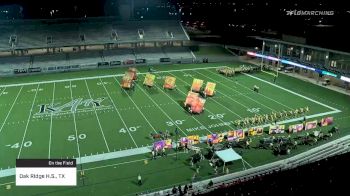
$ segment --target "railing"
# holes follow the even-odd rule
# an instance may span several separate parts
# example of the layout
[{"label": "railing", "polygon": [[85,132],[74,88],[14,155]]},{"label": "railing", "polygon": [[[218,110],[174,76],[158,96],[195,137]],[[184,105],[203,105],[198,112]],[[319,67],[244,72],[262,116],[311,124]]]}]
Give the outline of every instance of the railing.
[{"label": "railing", "polygon": [[[237,181],[244,181],[260,175],[265,175],[275,171],[281,171],[294,168],[305,164],[310,163],[333,156],[345,153],[350,152],[350,135],[346,136],[338,139],[307,151],[289,158],[264,165],[252,168],[238,172],[198,182],[192,184],[192,189],[188,189],[188,194],[197,193],[203,194],[204,193],[210,192],[221,187],[223,185],[231,184]],[[167,195],[176,196],[180,193],[172,194],[172,188],[154,192],[141,195],[151,196],[156,195]],[[212,181],[214,185],[208,186],[209,181]]]}]

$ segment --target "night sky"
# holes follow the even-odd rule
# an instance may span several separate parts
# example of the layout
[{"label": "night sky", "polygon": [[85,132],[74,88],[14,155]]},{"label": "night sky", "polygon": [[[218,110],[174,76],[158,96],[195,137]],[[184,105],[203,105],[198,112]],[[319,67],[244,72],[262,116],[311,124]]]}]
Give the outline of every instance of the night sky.
[{"label": "night sky", "polygon": [[[225,41],[231,41],[230,37],[243,37],[249,35],[261,35],[261,32],[272,32],[269,36],[280,38],[282,34],[288,34],[297,36],[306,37],[309,44],[325,47],[349,51],[345,43],[350,43],[348,26],[350,19],[350,6],[346,5],[345,1],[325,0],[290,0],[286,1],[268,0],[134,0],[134,19],[138,20],[157,19],[165,19],[169,18],[181,20],[185,24],[193,25],[191,24],[205,23],[204,27],[213,33],[223,35]],[[126,12],[122,10],[120,5],[129,3],[131,0],[0,0],[0,5],[17,4],[23,7],[22,18],[28,19],[37,18],[80,18],[84,17],[113,16],[119,17]],[[334,11],[334,15],[330,16],[289,16],[286,14],[288,10],[325,10]],[[52,15],[50,15],[50,10],[59,10]],[[4,18],[1,14],[1,5],[0,8],[0,17]]]}]

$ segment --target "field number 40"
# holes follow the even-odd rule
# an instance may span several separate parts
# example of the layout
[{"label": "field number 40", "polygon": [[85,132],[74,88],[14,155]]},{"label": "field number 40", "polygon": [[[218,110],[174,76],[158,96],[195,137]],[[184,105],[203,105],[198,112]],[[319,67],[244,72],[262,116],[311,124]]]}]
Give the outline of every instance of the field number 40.
[{"label": "field number 40", "polygon": [[128,129],[124,128],[121,128],[119,131],[119,133],[127,133],[129,129],[130,132],[133,132],[138,131],[136,130],[142,126],[134,126],[136,127],[131,126],[133,127],[128,127]]},{"label": "field number 40", "polygon": [[[14,143],[16,144],[11,144],[5,146],[15,149],[20,148],[21,144],[20,146],[20,143]],[[23,147],[29,147],[33,144],[32,143],[31,141],[27,141],[23,143]]]}]

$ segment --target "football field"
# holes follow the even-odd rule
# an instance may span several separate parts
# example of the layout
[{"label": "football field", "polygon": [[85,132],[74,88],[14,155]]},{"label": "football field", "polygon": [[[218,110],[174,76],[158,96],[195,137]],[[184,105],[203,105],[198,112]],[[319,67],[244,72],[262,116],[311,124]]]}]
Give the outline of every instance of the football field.
[{"label": "football field", "polygon": [[[79,163],[97,163],[103,166],[103,160],[108,160],[116,158],[124,158],[131,155],[128,151],[138,155],[149,152],[148,146],[152,146],[153,140],[149,134],[168,131],[172,134],[177,127],[180,136],[198,135],[203,136],[212,133],[218,133],[243,128],[234,126],[235,120],[253,116],[257,114],[270,114],[274,112],[287,111],[309,106],[310,111],[306,114],[308,119],[320,119],[327,116],[333,116],[347,108],[340,108],[328,101],[304,94],[274,83],[270,77],[263,73],[249,74],[240,74],[233,77],[226,77],[217,73],[216,68],[222,64],[214,64],[207,67],[201,67],[200,65],[155,67],[156,73],[155,86],[150,88],[142,85],[147,69],[141,67],[138,76],[138,81],[134,90],[124,90],[120,86],[124,68],[114,72],[110,70],[109,74],[82,76],[83,74],[64,79],[54,76],[50,76],[45,80],[40,79],[12,84],[0,84],[0,178],[14,175],[15,160],[23,158],[76,158]],[[184,109],[183,104],[190,89],[194,77],[206,81],[217,83],[215,95],[206,99],[204,114],[192,115]],[[166,76],[172,76],[176,78],[176,89],[172,90],[163,89],[164,80]],[[280,124],[294,124],[301,121],[302,115],[281,119]],[[260,86],[260,92],[256,93],[252,89],[254,85]],[[252,158],[246,158],[247,162],[254,165]],[[264,123],[265,131],[267,133],[269,123]]]},{"label": "football field", "polygon": [[[227,78],[218,74],[214,68],[203,69],[199,68],[192,70],[172,70],[156,73],[156,85],[151,88],[142,86],[144,74],[140,74],[135,91],[120,89],[121,76],[113,76],[102,78],[90,78],[62,81],[51,81],[40,84],[26,84],[1,88],[1,108],[0,119],[3,119],[0,129],[1,139],[0,154],[5,154],[8,158],[2,161],[0,167],[3,168],[14,167],[16,158],[78,158],[151,145],[153,140],[149,137],[152,132],[166,131],[173,132],[176,126],[181,136],[194,135],[204,135],[238,129],[233,125],[235,120],[253,116],[257,114],[268,114],[272,112],[295,109],[308,106],[311,110],[308,115],[318,117],[340,111],[327,105],[264,81],[251,75],[241,75],[234,78]],[[204,113],[199,115],[191,115],[183,109],[183,103],[192,83],[193,77],[218,84],[215,96],[207,99]],[[177,90],[164,90],[162,86],[165,76],[173,76],[177,78]],[[261,93],[255,93],[251,87],[259,83]]]}]

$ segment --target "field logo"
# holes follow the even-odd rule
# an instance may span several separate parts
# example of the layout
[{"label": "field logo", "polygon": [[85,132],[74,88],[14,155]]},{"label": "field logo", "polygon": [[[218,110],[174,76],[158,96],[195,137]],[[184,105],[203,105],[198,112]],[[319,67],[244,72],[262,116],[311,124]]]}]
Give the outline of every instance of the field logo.
[{"label": "field logo", "polygon": [[111,109],[113,105],[103,105],[102,102],[107,98],[103,97],[102,98],[92,99],[85,99],[81,98],[75,99],[67,103],[63,104],[58,103],[54,104],[43,104],[39,105],[39,110],[35,115],[34,113],[34,118],[39,117],[50,116],[51,114],[56,115],[63,115],[71,113],[86,112],[94,111],[94,109],[98,110]]}]

